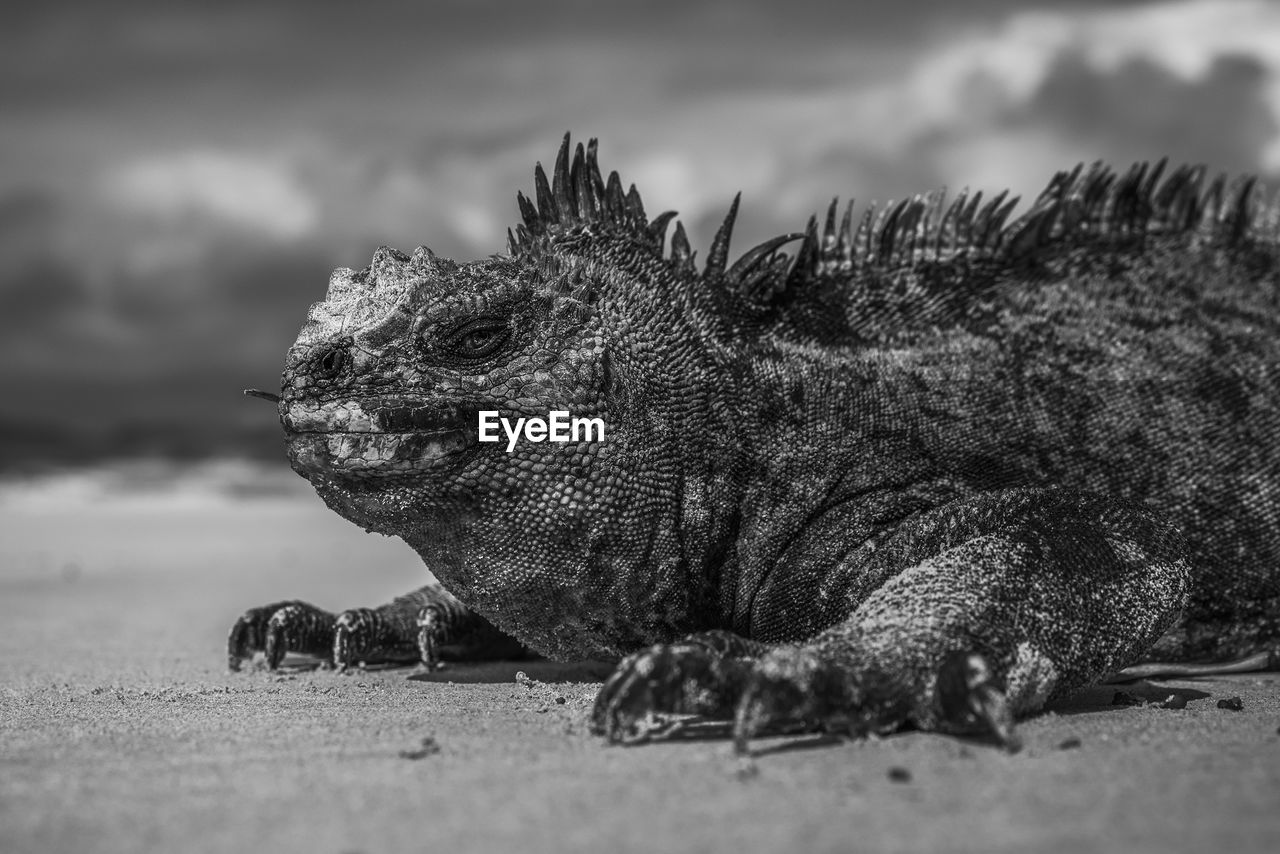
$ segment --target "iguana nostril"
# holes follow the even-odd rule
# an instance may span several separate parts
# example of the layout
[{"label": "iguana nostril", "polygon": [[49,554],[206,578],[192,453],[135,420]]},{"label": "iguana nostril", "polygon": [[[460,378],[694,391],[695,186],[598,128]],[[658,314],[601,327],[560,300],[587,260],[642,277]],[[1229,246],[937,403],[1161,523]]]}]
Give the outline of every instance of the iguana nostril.
[{"label": "iguana nostril", "polygon": [[335,347],[325,352],[317,361],[318,371],[322,376],[329,377],[336,376],[346,364],[347,358],[346,349],[339,347]]}]

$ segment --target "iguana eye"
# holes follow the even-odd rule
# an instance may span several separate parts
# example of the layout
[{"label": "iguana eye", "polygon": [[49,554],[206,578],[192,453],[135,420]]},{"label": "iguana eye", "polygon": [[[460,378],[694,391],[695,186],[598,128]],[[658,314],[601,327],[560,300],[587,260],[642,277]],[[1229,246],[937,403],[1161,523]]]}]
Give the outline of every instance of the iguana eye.
[{"label": "iguana eye", "polygon": [[510,336],[510,327],[505,320],[494,318],[482,318],[466,324],[454,333],[448,340],[448,349],[456,356],[466,359],[481,359],[493,355],[505,345]]}]

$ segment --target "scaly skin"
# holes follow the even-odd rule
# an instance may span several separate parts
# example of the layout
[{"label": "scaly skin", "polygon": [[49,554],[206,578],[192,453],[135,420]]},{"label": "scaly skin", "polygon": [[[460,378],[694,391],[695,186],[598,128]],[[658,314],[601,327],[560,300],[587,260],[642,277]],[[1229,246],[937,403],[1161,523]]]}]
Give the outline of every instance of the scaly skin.
[{"label": "scaly skin", "polygon": [[[1274,648],[1280,640],[1280,295],[1276,279],[1276,208],[1257,210],[1251,183],[1202,189],[1203,171],[1137,167],[1121,178],[1103,168],[1059,174],[1026,215],[1006,225],[1012,202],[917,197],[853,225],[849,215],[767,243],[727,264],[736,200],[699,271],[680,225],[663,251],[669,214],[648,221],[637,193],[598,172],[594,143],[571,158],[567,136],[550,181],[537,169],[537,205],[519,196],[524,222],[510,238],[510,255],[465,264],[381,248],[364,271],[337,270],[288,354],[279,406],[291,463],[335,511],[369,530],[403,537],[456,599],[533,650],[555,658],[628,656],[600,693],[593,724],[612,740],[643,739],[655,713],[690,712],[734,719],[739,741],[773,723],[880,730],[908,723],[948,731],[986,730],[1012,745],[1011,720],[1143,656],[1225,658]],[[514,419],[562,410],[606,423],[602,441],[481,443],[476,439],[479,410]],[[778,248],[800,239],[794,259]]]}]

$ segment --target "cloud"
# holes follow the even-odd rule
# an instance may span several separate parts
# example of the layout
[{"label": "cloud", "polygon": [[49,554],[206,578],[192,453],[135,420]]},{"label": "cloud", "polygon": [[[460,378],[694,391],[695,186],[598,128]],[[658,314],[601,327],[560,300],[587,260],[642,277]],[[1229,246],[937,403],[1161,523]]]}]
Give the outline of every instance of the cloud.
[{"label": "cloud", "polygon": [[[1280,4],[1247,0],[1184,0],[1117,7],[1035,9],[986,5],[981,15],[911,32],[899,22],[891,42],[811,32],[802,61],[775,62],[754,42],[733,52],[665,52],[663,76],[646,79],[642,69],[616,79],[619,95],[594,100],[586,122],[543,122],[544,162],[564,124],[602,136],[602,160],[638,184],[651,210],[679,209],[695,243],[705,246],[732,195],[741,189],[745,198],[738,245],[797,228],[833,195],[881,201],[948,185],[1035,195],[1057,170],[1101,156],[1127,163],[1166,155],[1234,171],[1280,172],[1280,52]],[[672,83],[691,79],[715,66],[710,85]],[[780,44],[793,45],[798,33],[781,29]],[[529,187],[527,170],[516,187]]]},{"label": "cloud", "polygon": [[1061,56],[1034,95],[1008,120],[1010,126],[1032,125],[1051,129],[1059,139],[1069,140],[1094,155],[1122,162],[1150,158],[1166,152],[1185,160],[1205,162],[1217,169],[1236,171],[1271,169],[1266,152],[1280,128],[1280,115],[1267,110],[1268,68],[1253,55],[1222,54],[1195,76],[1188,79],[1146,58],[1133,58],[1105,72],[1090,65],[1076,53]]},{"label": "cloud", "polygon": [[280,160],[215,149],[199,149],[152,156],[115,166],[103,176],[101,186],[108,201],[129,211],[163,218],[201,215],[282,240],[294,240],[309,234],[319,218],[315,202],[287,165]]},{"label": "cloud", "polygon": [[1202,79],[1222,54],[1253,55],[1272,72],[1280,70],[1280,57],[1275,50],[1276,34],[1280,26],[1280,7],[1266,0],[1177,0],[1086,12],[1032,10],[1015,12],[997,24],[973,29],[928,53],[908,82],[912,112],[926,121],[955,117],[972,102],[955,96],[980,79],[1003,91],[1011,102],[1023,102],[1042,86],[1060,56],[1072,53],[1100,72],[1113,72],[1135,60],[1144,60],[1187,82]]},{"label": "cloud", "polygon": [[[1247,107],[1264,111],[1270,119],[1267,138],[1250,140],[1258,147],[1252,167],[1280,171],[1280,53],[1275,48],[1280,35],[1280,5],[1262,0],[1181,0],[1083,13],[1034,10],[1014,13],[1001,23],[957,37],[924,58],[902,89],[890,88],[881,97],[897,106],[899,132],[914,136],[932,127],[972,127],[996,122],[1036,101],[1047,108],[1047,99],[1071,86],[1066,77],[1096,81],[1092,92],[1105,101],[1083,100],[1068,106],[1074,118],[1090,121],[1089,109],[1102,107],[1098,114],[1122,118],[1114,106],[1123,101],[1129,110],[1149,113],[1156,109],[1184,129],[1197,120],[1210,124],[1202,110],[1209,105],[1194,97],[1207,81],[1230,89],[1233,83],[1257,94]],[[1216,117],[1257,128],[1248,113],[1229,114],[1220,107]],[[1159,89],[1162,98],[1157,108],[1143,98],[1146,91]],[[1174,100],[1182,92],[1193,96],[1187,104]],[[1113,137],[1124,136],[1124,127],[1114,127]],[[1108,91],[1108,81],[1124,91]]]},{"label": "cloud", "polygon": [[1025,197],[1037,193],[1057,170],[1100,157],[1122,166],[1167,155],[1177,161],[1204,162],[1219,170],[1280,173],[1280,4],[1247,0],[1187,0],[1102,9],[1012,10],[934,34],[852,76],[839,56],[829,56],[830,75],[805,90],[751,92],[689,103],[662,127],[677,128],[677,142],[666,141],[665,181],[705,232],[735,184],[746,190],[747,210],[764,205],[773,230],[793,230],[831,194],[883,200],[946,185],[988,190],[1009,188]]},{"label": "cloud", "polygon": [[206,255],[185,269],[156,272],[152,279],[129,270],[113,270],[107,283],[89,281],[90,272],[38,254],[20,265],[0,267],[0,385],[7,390],[0,404],[0,469],[43,459],[77,460],[142,453],[187,457],[214,454],[279,457],[279,428],[270,406],[240,397],[239,389],[250,386],[271,388],[278,380],[283,358],[309,302],[322,298],[331,263],[320,246],[266,243],[211,246]]}]

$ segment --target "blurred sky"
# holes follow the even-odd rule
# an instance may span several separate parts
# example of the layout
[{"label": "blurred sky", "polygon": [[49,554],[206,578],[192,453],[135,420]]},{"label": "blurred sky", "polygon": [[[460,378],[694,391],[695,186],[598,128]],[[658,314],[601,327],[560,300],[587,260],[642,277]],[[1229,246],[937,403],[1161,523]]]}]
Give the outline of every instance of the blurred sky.
[{"label": "blurred sky", "polygon": [[505,227],[516,219],[515,190],[531,188],[534,161],[551,162],[563,131],[601,138],[601,164],[640,186],[650,213],[677,208],[702,252],[734,191],[745,195],[737,246],[795,229],[834,195],[880,200],[946,185],[1036,193],[1056,170],[1100,157],[1121,165],[1165,155],[1226,170],[1280,175],[1280,3],[1252,0],[1153,2],[689,2],[410,2],[8,3],[0,35],[0,470],[129,454],[282,456],[271,406],[238,396],[241,386],[276,387],[284,353],[333,266],[363,267],[376,246],[429,247],[464,260],[504,250]]}]

